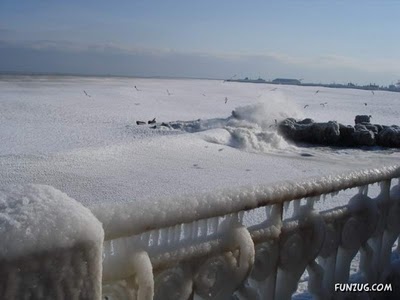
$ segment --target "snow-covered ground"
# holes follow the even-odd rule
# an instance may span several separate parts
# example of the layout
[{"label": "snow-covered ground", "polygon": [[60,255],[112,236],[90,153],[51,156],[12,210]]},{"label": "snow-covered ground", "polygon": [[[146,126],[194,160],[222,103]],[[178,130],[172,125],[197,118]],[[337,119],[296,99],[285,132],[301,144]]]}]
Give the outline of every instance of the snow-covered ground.
[{"label": "snow-covered ground", "polygon": [[[367,150],[315,148],[298,148],[288,144],[274,132],[274,122],[285,117],[310,117],[317,121],[336,120],[345,124],[353,124],[355,114],[371,114],[373,122],[387,125],[398,124],[400,94],[359,90],[235,83],[212,80],[184,80],[117,78],[65,77],[12,77],[2,76],[0,80],[0,176],[2,184],[31,183],[49,184],[65,192],[88,207],[95,208],[101,203],[112,204],[130,202],[140,208],[149,205],[155,209],[153,202],[182,195],[209,192],[218,189],[296,179],[340,172],[345,170],[394,163],[400,157],[397,150]],[[202,127],[189,132],[161,127],[152,130],[149,125],[136,126],[136,120],[147,121],[155,118],[159,122],[201,120]],[[243,121],[234,122],[227,120],[235,109],[247,118]]]},{"label": "snow-covered ground", "polygon": [[[275,122],[287,117],[303,118],[309,117],[322,122],[336,120],[344,124],[353,124],[356,114],[371,114],[373,123],[388,125],[399,124],[400,104],[400,93],[374,92],[360,90],[236,83],[213,80],[65,77],[1,76],[0,84],[0,185],[11,185],[33,183],[51,185],[77,200],[93,211],[107,227],[118,231],[113,222],[137,217],[150,219],[155,222],[166,218],[170,212],[184,213],[188,209],[197,210],[196,201],[211,201],[206,197],[196,197],[196,195],[218,193],[226,189],[236,189],[241,186],[268,185],[288,180],[301,180],[311,177],[340,173],[350,170],[397,164],[400,157],[400,150],[374,148],[354,149],[315,147],[300,148],[290,144],[281,138],[275,130]],[[327,201],[317,204],[318,210],[346,204]],[[156,125],[136,125],[136,121],[148,121],[154,118],[158,121]],[[211,210],[220,204],[210,203],[199,207]],[[244,120],[236,120],[230,116],[234,109]],[[159,125],[163,122],[171,124],[175,129]],[[218,202],[218,196],[211,199]]]}]

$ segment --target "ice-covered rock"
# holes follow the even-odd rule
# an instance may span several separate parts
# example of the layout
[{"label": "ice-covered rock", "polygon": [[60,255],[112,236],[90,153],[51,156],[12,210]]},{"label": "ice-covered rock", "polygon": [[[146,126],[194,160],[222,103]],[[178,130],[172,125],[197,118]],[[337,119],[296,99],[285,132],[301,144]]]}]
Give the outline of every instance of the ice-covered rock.
[{"label": "ice-covered rock", "polygon": [[387,127],[382,130],[377,136],[377,140],[379,144],[380,145],[388,147],[400,147],[400,128],[392,126],[391,127]]},{"label": "ice-covered rock", "polygon": [[279,133],[283,135],[287,139],[295,142],[337,146],[372,146],[376,145],[386,147],[400,148],[400,127],[395,125],[389,126],[369,123],[369,116],[356,116],[356,124],[354,127],[350,125],[345,125],[332,121],[321,123],[316,123],[311,119],[297,120],[293,118],[288,118],[279,123],[278,128]]},{"label": "ice-covered rock", "polygon": [[340,138],[340,128],[338,122],[332,121],[325,123],[316,123],[309,119],[305,119],[301,121],[297,121],[292,118],[287,118],[279,124],[279,132],[285,137],[297,142],[303,142],[320,144],[327,145],[332,145],[337,143]]},{"label": "ice-covered rock", "polygon": [[0,287],[0,294],[6,299],[59,299],[61,296],[66,299],[99,299],[101,290],[102,256],[102,246],[104,234],[101,224],[87,208],[65,194],[49,186],[39,185],[27,185],[0,188],[0,276],[2,283]]},{"label": "ice-covered rock", "polygon": [[355,124],[363,123],[364,122],[369,123],[370,121],[371,116],[365,115],[357,115],[355,118]]}]

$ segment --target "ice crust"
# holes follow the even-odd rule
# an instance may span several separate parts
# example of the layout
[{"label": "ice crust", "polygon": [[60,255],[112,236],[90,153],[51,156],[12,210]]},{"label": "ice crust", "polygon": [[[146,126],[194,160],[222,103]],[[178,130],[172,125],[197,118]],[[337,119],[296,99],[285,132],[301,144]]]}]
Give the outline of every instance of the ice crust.
[{"label": "ice crust", "polygon": [[299,199],[321,194],[328,194],[334,191],[352,188],[356,186],[365,185],[393,177],[400,177],[400,166],[392,166],[378,169],[359,170],[343,174],[339,174],[295,182],[288,181],[269,185],[255,185],[246,187],[226,189],[203,194],[187,195],[170,199],[159,199],[154,202],[141,204],[140,208],[128,204],[124,205],[117,204],[100,206],[93,209],[94,213],[104,225],[105,229],[106,239],[133,235],[145,231],[217,216],[221,216],[269,204],[280,203],[292,199]]},{"label": "ice crust", "polygon": [[4,259],[9,260],[18,257],[22,257],[30,254],[39,253],[56,249],[71,248],[80,243],[90,243],[91,241],[97,244],[102,242],[104,234],[101,224],[93,215],[90,210],[86,208],[81,204],[60,191],[52,187],[43,185],[26,185],[24,186],[9,186],[0,188],[0,236],[1,240],[0,251],[0,259]]}]

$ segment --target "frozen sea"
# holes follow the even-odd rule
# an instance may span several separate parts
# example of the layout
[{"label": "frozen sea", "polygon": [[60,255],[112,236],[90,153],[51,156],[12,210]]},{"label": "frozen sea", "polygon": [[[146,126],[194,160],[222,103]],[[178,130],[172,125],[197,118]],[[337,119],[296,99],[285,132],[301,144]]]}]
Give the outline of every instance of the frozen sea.
[{"label": "frozen sea", "polygon": [[[323,122],[331,120],[353,125],[355,114],[371,114],[373,123],[386,125],[399,124],[400,106],[400,93],[343,89],[226,82],[215,80],[72,77],[52,76],[0,76],[0,185],[13,185],[30,183],[52,185],[92,210],[105,226],[107,234],[114,235],[133,219],[150,224],[177,214],[184,214],[189,210],[211,210],[226,203],[226,191],[240,191],[240,187],[267,186],[289,180],[293,181],[356,170],[398,164],[400,156],[399,149],[369,148],[356,149],[319,147],[297,147],[285,141],[275,130],[275,122],[287,117],[308,118]],[[337,206],[334,198],[319,205],[325,208]],[[148,121],[156,118],[156,125],[137,125],[136,121]],[[233,109],[240,114],[243,120],[231,119]],[[177,129],[160,126],[162,122],[174,124]],[[299,291],[305,291],[305,280]],[[215,195],[210,197],[198,195]]]},{"label": "frozen sea", "polygon": [[[195,195],[254,185],[268,185],[287,180],[294,180],[397,163],[400,155],[397,149],[336,149],[320,147],[297,147],[286,142],[276,133],[274,123],[286,117],[312,118],[316,121],[336,120],[344,124],[354,124],[355,114],[367,114],[372,116],[372,122],[386,125],[399,124],[400,104],[400,93],[377,91],[373,93],[362,90],[225,82],[218,80],[113,78],[45,76],[1,76],[0,81],[0,183],[8,185],[34,183],[54,186],[96,212],[105,211],[104,207],[115,207],[121,204],[136,208],[138,213],[162,214],[164,205],[181,211],[185,195]],[[155,118],[159,126],[155,130],[149,125],[136,125],[136,121],[149,121]],[[160,125],[161,122],[181,124],[182,129],[171,129]],[[233,110],[239,111],[244,120],[236,121],[229,118]]]},{"label": "frozen sea", "polygon": [[[285,142],[274,130],[275,119],[309,117],[322,122],[336,120],[344,124],[354,124],[355,114],[367,114],[372,116],[372,122],[386,125],[399,124],[400,106],[400,93],[343,89],[224,82],[218,80],[161,79],[27,76],[2,76],[0,81],[0,176],[2,184],[36,183],[52,185],[89,207],[105,202],[114,204],[120,202],[150,203],[154,200],[254,184],[270,184],[277,181],[293,180],[333,173],[396,163],[400,153],[394,149],[361,149],[299,148]],[[136,121],[146,121],[154,119],[158,122],[193,121],[200,119],[201,127],[191,130],[172,130],[162,126],[152,130],[149,125],[136,126]],[[234,109],[246,117],[242,122],[226,122]]]}]

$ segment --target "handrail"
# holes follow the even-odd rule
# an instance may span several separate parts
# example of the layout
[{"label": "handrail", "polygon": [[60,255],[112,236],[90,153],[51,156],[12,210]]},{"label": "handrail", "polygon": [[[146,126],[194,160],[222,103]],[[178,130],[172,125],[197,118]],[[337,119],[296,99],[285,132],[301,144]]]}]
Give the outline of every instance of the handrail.
[{"label": "handrail", "polygon": [[[289,299],[296,288],[301,276],[306,269],[309,274],[308,291],[318,298],[332,297],[334,282],[348,283],[350,272],[350,264],[357,253],[361,253],[360,269],[366,282],[377,282],[385,280],[390,262],[391,249],[400,232],[400,184],[391,184],[392,179],[400,177],[400,166],[389,166],[305,180],[300,182],[285,182],[267,186],[260,186],[225,191],[214,195],[206,194],[187,200],[191,206],[194,202],[201,208],[193,211],[189,210],[173,218],[173,206],[168,212],[163,211],[164,217],[154,223],[143,219],[128,219],[123,225],[131,228],[123,227],[123,231],[118,233],[106,226],[105,231],[109,233],[104,243],[103,278],[105,293],[120,299],[135,292],[143,295],[136,299],[166,299],[167,294],[191,300],[194,292],[201,299],[225,299],[234,293],[242,299],[257,299],[256,294],[268,299]],[[317,211],[313,207],[318,197],[356,187],[360,188],[348,202],[327,210]],[[265,215],[253,225],[246,225],[243,212],[251,210],[250,214],[258,211],[265,206]],[[368,185],[380,182],[380,194],[374,198],[368,197]],[[292,216],[283,215],[286,203],[293,203],[293,212]],[[213,201],[223,201],[211,210],[206,208]],[[213,272],[220,273],[216,282],[212,281]]]},{"label": "handrail", "polygon": [[[244,187],[240,189],[224,190],[217,195],[208,193],[198,196],[189,196],[183,197],[177,201],[194,209],[187,209],[183,214],[177,214],[175,205],[163,205],[159,207],[155,206],[153,211],[148,212],[156,215],[161,209],[162,217],[156,219],[145,216],[135,216],[138,218],[130,218],[126,221],[120,221],[120,215],[134,215],[135,206],[113,204],[112,210],[102,206],[92,208],[93,212],[103,224],[105,232],[105,240],[115,239],[120,237],[136,235],[148,231],[209,218],[227,215],[260,207],[308,197],[331,193],[337,191],[366,185],[393,178],[400,178],[400,165],[396,165],[356,171],[310,179],[298,182],[287,181],[265,186],[260,185],[249,187]],[[210,203],[221,202],[225,205],[214,205],[212,211],[209,208]],[[104,212],[113,211],[114,215],[105,215]],[[118,224],[115,228],[113,224]]]}]

